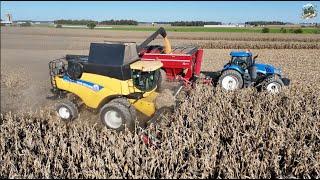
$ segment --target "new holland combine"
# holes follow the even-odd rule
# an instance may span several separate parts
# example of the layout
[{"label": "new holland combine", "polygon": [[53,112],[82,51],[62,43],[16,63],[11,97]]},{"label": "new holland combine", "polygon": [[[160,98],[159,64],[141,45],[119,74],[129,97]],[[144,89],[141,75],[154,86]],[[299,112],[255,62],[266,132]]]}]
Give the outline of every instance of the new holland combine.
[{"label": "new holland combine", "polygon": [[[217,84],[226,90],[233,90],[251,86],[263,88],[271,92],[276,93],[280,91],[283,85],[289,85],[289,80],[282,77],[281,69],[276,68],[270,65],[256,63],[251,52],[232,52],[230,61],[220,71],[216,72],[216,76],[200,76],[201,72],[201,66],[203,55],[203,49],[196,47],[171,47],[170,41],[168,40],[166,31],[161,27],[143,42],[139,45],[131,42],[115,42],[91,43],[89,55],[67,55],[63,58],[52,61],[49,63],[52,91],[56,96],[63,99],[56,107],[57,113],[62,120],[72,120],[77,118],[79,113],[79,107],[83,104],[98,111],[100,119],[107,128],[123,131],[126,127],[134,131],[137,123],[144,133],[143,127],[157,121],[159,116],[164,110],[173,107],[156,107],[155,102],[161,91],[163,83],[168,80],[173,81],[178,81],[180,85],[173,89],[173,98],[177,95],[183,87],[199,81],[208,84]],[[164,46],[156,45],[149,45],[159,34],[164,38]],[[143,138],[145,142],[150,142],[150,138],[156,141],[155,137],[143,133]],[[149,119],[145,124],[138,122],[138,114]]]}]

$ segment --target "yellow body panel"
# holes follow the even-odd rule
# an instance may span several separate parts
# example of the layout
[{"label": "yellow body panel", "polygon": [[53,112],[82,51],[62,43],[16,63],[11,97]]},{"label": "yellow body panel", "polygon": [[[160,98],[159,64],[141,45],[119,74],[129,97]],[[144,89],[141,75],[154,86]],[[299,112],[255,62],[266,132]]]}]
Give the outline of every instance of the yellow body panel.
[{"label": "yellow body panel", "polygon": [[154,103],[156,98],[158,94],[159,93],[153,92],[151,92],[148,96],[140,99],[139,100],[129,99],[129,102],[138,110],[146,115],[150,117],[155,113],[155,105]]},{"label": "yellow body panel", "polygon": [[[67,91],[72,93],[76,95],[89,107],[94,108],[98,108],[99,104],[107,97],[115,95],[124,96],[128,95],[135,92],[141,92],[139,89],[135,88],[133,84],[132,79],[122,81],[117,79],[95,74],[87,73],[83,73],[81,79],[76,81],[72,80],[66,76],[62,77],[56,76],[55,78],[56,84],[59,89]],[[154,90],[144,93],[142,98],[138,100],[132,99],[128,99],[130,103],[132,103],[137,109],[143,113],[148,116],[152,116],[155,111],[154,100],[157,94]]]}]

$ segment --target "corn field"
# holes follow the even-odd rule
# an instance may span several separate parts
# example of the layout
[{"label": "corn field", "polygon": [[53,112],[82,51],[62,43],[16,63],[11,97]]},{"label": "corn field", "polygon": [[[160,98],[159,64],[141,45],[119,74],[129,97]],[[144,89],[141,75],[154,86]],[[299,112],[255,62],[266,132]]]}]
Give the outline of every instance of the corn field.
[{"label": "corn field", "polygon": [[[45,98],[50,88],[47,65],[48,61],[66,54],[87,54],[90,41],[119,40],[142,42],[149,34],[145,32],[105,31],[96,30],[94,31],[67,29],[45,29],[29,27],[23,28],[1,29],[1,104],[0,127],[0,178],[151,178],[299,178],[320,178],[320,66],[319,35],[285,34],[209,33],[168,33],[173,45],[198,45],[204,48],[204,60],[202,64],[202,71],[217,71],[230,59],[229,51],[251,49],[254,54],[259,54],[258,61],[281,67],[284,73],[291,81],[291,85],[279,94],[273,95],[250,88],[226,93],[217,87],[197,85],[195,89],[184,91],[179,98],[181,102],[173,113],[163,115],[159,124],[155,125],[162,131],[160,148],[148,146],[142,142],[139,135],[128,131],[119,134],[102,126],[94,113],[80,112],[80,119],[67,123],[60,120],[50,105],[43,105],[42,101],[49,102]],[[162,44],[162,39],[157,39],[153,44]],[[25,110],[34,106],[37,110]]]},{"label": "corn field", "polygon": [[0,169],[2,178],[17,178],[21,177],[30,178],[103,178],[211,178],[316,178],[320,178],[320,131],[320,92],[315,90],[311,87],[300,88],[295,86],[279,95],[272,95],[250,89],[229,93],[222,92],[218,89],[200,85],[194,90],[190,92],[175,112],[162,118],[162,142],[160,148],[145,147],[137,135],[129,133],[118,134],[106,129],[99,129],[84,122],[80,123],[66,124],[54,118],[49,110],[21,115],[13,114],[1,114],[1,145],[0,150],[1,164]]}]

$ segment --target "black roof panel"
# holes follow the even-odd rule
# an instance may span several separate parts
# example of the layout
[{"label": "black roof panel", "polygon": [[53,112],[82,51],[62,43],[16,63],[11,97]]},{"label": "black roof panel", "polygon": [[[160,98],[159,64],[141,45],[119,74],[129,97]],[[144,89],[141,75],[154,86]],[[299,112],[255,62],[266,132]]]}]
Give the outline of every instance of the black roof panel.
[{"label": "black roof panel", "polygon": [[120,66],[129,64],[137,60],[138,60],[138,58],[137,47],[135,43],[128,43],[116,42],[118,43],[112,42],[108,42],[106,43],[91,43],[88,61],[89,63],[98,64],[109,66]]}]

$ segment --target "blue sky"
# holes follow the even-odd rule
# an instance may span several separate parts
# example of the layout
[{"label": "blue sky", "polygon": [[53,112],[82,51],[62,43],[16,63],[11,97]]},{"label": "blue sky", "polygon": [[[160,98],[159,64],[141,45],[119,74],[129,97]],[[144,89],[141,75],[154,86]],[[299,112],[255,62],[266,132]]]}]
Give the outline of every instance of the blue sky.
[{"label": "blue sky", "polygon": [[300,18],[303,5],[310,2],[316,5],[319,13],[320,4],[319,1],[231,1],[154,1],[106,1],[63,1],[1,1],[1,18],[4,19],[6,13],[11,13],[14,20],[45,20],[68,19],[91,19],[99,21],[109,19],[131,19],[139,21],[178,21],[182,20],[193,21],[197,20],[208,21],[220,21],[226,23],[238,23],[248,21],[261,20],[291,22],[295,23],[306,22],[319,22],[319,15],[315,18],[311,20],[304,20]]}]

